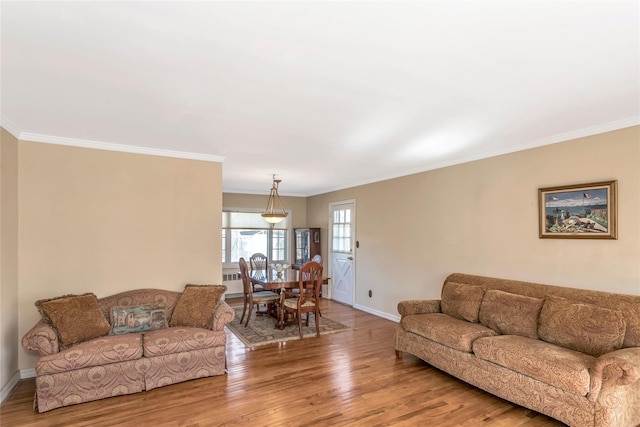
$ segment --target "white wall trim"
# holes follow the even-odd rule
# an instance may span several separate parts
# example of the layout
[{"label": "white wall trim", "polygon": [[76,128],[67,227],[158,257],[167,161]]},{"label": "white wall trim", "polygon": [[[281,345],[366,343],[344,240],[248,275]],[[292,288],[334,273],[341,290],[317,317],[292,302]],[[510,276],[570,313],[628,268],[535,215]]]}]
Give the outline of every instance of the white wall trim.
[{"label": "white wall trim", "polygon": [[20,131],[10,120],[5,117],[0,115],[0,126],[15,137],[15,138],[19,139]]},{"label": "white wall trim", "polygon": [[398,315],[392,315],[387,313],[372,309],[368,307],[357,304],[354,304],[353,308],[382,318],[398,323],[400,322],[400,316]]},{"label": "white wall trim", "polygon": [[20,370],[20,379],[34,378],[36,375],[35,368],[30,368],[26,369]]},{"label": "white wall trim", "polygon": [[177,158],[215,162],[223,162],[226,157],[197,153],[176,151],[161,149],[105,142],[70,138],[53,136],[34,133],[23,132],[19,134],[18,140],[69,146],[77,147],[138,154]]},{"label": "white wall trim", "polygon": [[[4,401],[15,387],[19,381],[22,377],[20,371],[16,371],[14,375],[10,379],[2,388],[0,391],[0,403],[4,402]],[[34,377],[35,375],[35,368],[34,371]]]}]

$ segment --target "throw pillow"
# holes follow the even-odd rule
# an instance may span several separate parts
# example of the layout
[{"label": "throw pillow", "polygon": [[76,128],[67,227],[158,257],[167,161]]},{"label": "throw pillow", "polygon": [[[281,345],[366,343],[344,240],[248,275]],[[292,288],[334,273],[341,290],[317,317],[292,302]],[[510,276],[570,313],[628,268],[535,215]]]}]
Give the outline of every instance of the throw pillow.
[{"label": "throw pillow", "polygon": [[442,313],[467,321],[477,323],[480,306],[485,290],[483,287],[477,285],[461,284],[453,282],[447,282],[443,289],[441,299],[441,309]]},{"label": "throw pillow", "polygon": [[90,293],[79,295],[66,295],[52,299],[40,300],[35,303],[45,322],[51,324],[57,332],[60,342],[63,347],[102,336],[107,335],[111,328],[100,307],[96,296]]},{"label": "throw pillow", "polygon": [[548,296],[545,300],[540,316],[538,334],[542,340],[591,355],[597,357],[622,347],[626,328],[624,317],[620,311],[612,310],[585,303],[574,302],[560,297]]},{"label": "throw pillow", "polygon": [[185,326],[207,328],[212,328],[212,320],[213,310],[224,293],[228,288],[223,285],[199,285],[187,284],[174,309],[170,322],[170,326]]},{"label": "throw pillow", "polygon": [[518,335],[534,339],[538,339],[537,329],[538,327],[538,318],[545,299],[525,296],[506,292],[499,290],[487,290],[482,301],[479,313],[479,321],[486,326],[503,335]]},{"label": "throw pillow", "polygon": [[142,305],[138,306],[120,306],[114,307],[110,310],[111,318],[111,334],[122,334],[136,332],[143,332],[152,330],[165,328],[167,325],[164,308],[157,305]]}]

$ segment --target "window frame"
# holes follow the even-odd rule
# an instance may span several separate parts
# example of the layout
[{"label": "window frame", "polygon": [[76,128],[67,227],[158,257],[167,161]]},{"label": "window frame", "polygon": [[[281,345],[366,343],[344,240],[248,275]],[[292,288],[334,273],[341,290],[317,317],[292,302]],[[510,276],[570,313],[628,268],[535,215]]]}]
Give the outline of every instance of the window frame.
[{"label": "window frame", "polygon": [[[222,262],[223,269],[230,268],[239,268],[238,260],[234,262],[230,260],[232,243],[231,230],[237,229],[248,230],[266,230],[268,234],[267,241],[267,254],[269,262],[284,263],[289,263],[291,247],[290,238],[292,231],[291,211],[286,210],[287,216],[286,220],[287,224],[287,228],[275,228],[262,219],[266,227],[255,228],[251,227],[247,228],[235,227],[222,227],[222,240],[226,246],[222,250],[222,254],[225,258]],[[285,237],[281,239],[284,243],[284,248],[285,260],[275,260],[271,258],[274,246],[274,231],[285,231]],[[264,210],[255,208],[228,208],[226,207],[222,209],[224,217],[224,212],[232,212],[261,215]]]}]

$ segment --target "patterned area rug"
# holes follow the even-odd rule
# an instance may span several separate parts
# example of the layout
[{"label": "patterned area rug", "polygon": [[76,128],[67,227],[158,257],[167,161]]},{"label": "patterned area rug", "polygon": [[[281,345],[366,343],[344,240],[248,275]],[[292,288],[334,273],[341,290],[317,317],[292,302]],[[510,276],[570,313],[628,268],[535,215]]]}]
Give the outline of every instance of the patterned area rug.
[{"label": "patterned area rug", "polygon": [[[288,325],[282,330],[275,327],[276,319],[265,315],[256,316],[254,312],[250,321],[246,328],[240,324],[240,318],[242,314],[242,307],[234,307],[235,315],[234,320],[226,325],[231,332],[235,335],[249,348],[285,341],[300,339],[299,331],[297,322]],[[324,316],[320,316],[320,331],[321,335],[345,331],[350,328]],[[315,320],[315,316],[311,313],[309,322],[309,326],[305,326],[303,321],[303,331],[304,338],[312,337],[316,337]],[[307,317],[304,314],[303,320]]]}]

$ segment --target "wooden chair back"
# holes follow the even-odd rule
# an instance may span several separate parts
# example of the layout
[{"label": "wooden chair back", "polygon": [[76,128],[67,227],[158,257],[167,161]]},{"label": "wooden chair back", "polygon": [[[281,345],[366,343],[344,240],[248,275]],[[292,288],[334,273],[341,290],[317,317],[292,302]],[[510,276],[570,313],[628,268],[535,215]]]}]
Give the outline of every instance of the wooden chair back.
[{"label": "wooden chair back", "polygon": [[267,256],[262,253],[255,253],[251,255],[249,261],[251,270],[265,270],[265,275],[268,267],[268,260]]},{"label": "wooden chair back", "polygon": [[242,283],[243,283],[243,292],[245,296],[253,293],[253,289],[249,275],[249,271],[247,263],[245,259],[242,256],[239,260],[239,265]]}]

